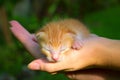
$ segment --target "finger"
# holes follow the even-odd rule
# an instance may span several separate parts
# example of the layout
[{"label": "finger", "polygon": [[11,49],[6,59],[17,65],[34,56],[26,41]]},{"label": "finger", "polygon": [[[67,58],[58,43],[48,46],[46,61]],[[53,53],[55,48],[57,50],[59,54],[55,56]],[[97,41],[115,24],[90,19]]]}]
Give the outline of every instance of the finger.
[{"label": "finger", "polygon": [[[20,24],[20,23],[14,20],[12,21],[10,21],[11,26],[10,30],[11,29],[13,33],[15,33],[14,35],[17,36],[27,37],[31,36],[29,32],[21,25]],[[19,33],[21,34],[15,34],[18,33]],[[25,34],[25,35],[24,36],[24,34]]]},{"label": "finger", "polygon": [[34,38],[32,40],[36,42],[37,43],[38,43],[37,40],[36,36],[35,35],[35,34],[30,35]]},{"label": "finger", "polygon": [[23,43],[25,43],[25,41],[29,40],[31,37],[30,33],[24,28],[21,26],[23,25],[21,25],[16,21],[11,21],[10,23],[12,27],[10,29],[12,32],[16,37],[17,38]]},{"label": "finger", "polygon": [[61,62],[53,63],[46,62],[41,59],[38,59],[33,61],[28,65],[28,69],[29,68],[33,70],[40,70],[50,72],[50,73],[55,72],[66,69],[67,68],[67,64],[66,66],[65,62]]},{"label": "finger", "polygon": [[16,21],[11,21],[10,23],[12,27],[10,29],[15,36],[26,48],[35,58],[39,58],[41,54],[40,55],[39,45],[33,40],[33,36],[21,25],[19,25],[21,24]]}]

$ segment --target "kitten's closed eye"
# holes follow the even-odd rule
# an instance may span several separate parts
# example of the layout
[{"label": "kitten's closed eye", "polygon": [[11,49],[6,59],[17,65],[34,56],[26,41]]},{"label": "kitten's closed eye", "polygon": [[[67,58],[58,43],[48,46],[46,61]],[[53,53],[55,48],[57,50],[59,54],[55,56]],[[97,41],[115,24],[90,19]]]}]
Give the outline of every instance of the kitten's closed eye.
[{"label": "kitten's closed eye", "polygon": [[42,49],[50,52],[50,49],[48,48],[43,47]]},{"label": "kitten's closed eye", "polygon": [[61,51],[61,52],[67,49],[65,48],[59,50]]},{"label": "kitten's closed eye", "polygon": [[67,49],[67,48],[62,46],[60,49],[60,51],[63,51]]},{"label": "kitten's closed eye", "polygon": [[63,47],[60,49],[60,53],[64,53],[70,49],[69,47],[67,48],[68,47]]}]

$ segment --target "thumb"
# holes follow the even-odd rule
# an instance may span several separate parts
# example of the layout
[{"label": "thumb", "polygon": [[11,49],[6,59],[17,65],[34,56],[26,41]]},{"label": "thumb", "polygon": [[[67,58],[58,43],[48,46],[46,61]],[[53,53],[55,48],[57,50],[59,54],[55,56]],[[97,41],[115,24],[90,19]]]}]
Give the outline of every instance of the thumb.
[{"label": "thumb", "polygon": [[[46,60],[41,59],[37,59],[33,61],[29,64],[28,63],[28,68],[32,70],[40,70],[50,72],[50,73],[58,71],[63,70],[67,68],[65,62],[61,62],[53,63],[44,61]],[[63,66],[64,66],[64,67],[63,68]]]}]

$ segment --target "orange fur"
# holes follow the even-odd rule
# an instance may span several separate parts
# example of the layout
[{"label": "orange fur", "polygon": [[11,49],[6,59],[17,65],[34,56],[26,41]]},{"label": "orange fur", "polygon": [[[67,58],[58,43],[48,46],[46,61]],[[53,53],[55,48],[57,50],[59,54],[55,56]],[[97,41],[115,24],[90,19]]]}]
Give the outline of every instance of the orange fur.
[{"label": "orange fur", "polygon": [[51,58],[55,56],[56,58],[60,58],[64,55],[66,55],[65,52],[69,50],[69,48],[70,50],[75,40],[78,38],[80,39],[85,38],[89,36],[89,32],[87,28],[80,22],[78,20],[72,19],[67,19],[58,21],[55,22],[51,22],[47,24],[41,29],[36,32],[36,35],[39,45],[40,43],[41,49],[43,52],[47,57],[49,61],[55,61]]}]

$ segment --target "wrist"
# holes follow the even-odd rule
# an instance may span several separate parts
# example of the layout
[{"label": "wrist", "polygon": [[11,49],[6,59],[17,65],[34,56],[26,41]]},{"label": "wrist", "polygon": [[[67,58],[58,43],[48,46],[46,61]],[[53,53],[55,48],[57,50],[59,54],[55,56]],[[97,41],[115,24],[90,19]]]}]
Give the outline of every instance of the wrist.
[{"label": "wrist", "polygon": [[96,55],[95,53],[96,57],[95,56],[96,63],[95,64],[99,67],[109,69],[107,68],[112,69],[120,69],[120,61],[119,63],[120,59],[120,50],[119,52],[120,46],[120,41],[108,39],[106,38],[102,38],[98,40],[98,44],[96,46]]}]

